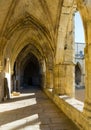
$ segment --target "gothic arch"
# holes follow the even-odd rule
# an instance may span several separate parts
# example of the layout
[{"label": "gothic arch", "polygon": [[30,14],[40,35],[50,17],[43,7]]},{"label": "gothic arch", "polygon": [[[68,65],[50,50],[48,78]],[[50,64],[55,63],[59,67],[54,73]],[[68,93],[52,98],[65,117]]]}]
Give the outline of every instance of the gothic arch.
[{"label": "gothic arch", "polygon": [[75,67],[75,82],[78,86],[80,84],[81,80],[81,72],[82,74],[81,70],[81,66],[79,62],[78,62]]},{"label": "gothic arch", "polygon": [[[79,12],[83,23],[84,33],[86,46],[88,46],[89,43],[88,30],[87,23],[89,23],[90,14],[90,13],[86,6],[87,2],[82,0],[76,0],[77,9]],[[88,25],[90,26],[89,29],[91,26],[90,24],[88,24]],[[85,48],[86,51],[85,51],[87,54],[87,51]]]}]

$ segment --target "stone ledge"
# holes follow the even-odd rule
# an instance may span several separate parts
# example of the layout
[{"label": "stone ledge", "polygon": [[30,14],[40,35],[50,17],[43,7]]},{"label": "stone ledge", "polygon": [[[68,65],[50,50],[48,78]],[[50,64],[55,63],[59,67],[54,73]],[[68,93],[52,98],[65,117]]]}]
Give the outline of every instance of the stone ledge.
[{"label": "stone ledge", "polygon": [[66,95],[62,95],[60,96],[55,94],[55,95],[53,94],[51,89],[45,89],[44,91],[51,100],[65,113],[67,117],[71,119],[78,127],[80,130],[91,130],[91,125],[89,123],[89,119],[88,119],[84,116],[83,111],[84,103],[68,96]]},{"label": "stone ledge", "polygon": [[81,112],[83,112],[84,103],[80,101],[75,99],[76,98],[70,98],[69,96],[65,95],[61,96],[57,96],[59,99],[63,100],[74,108]]}]

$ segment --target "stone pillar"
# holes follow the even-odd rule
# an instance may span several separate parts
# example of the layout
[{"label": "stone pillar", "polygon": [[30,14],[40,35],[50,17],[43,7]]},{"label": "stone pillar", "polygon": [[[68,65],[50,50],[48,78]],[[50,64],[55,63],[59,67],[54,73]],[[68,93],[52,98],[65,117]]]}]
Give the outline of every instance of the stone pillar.
[{"label": "stone pillar", "polygon": [[[5,73],[5,79],[7,79],[7,87],[9,91],[9,94],[8,94],[10,98],[11,90],[11,74],[9,73]],[[6,81],[5,80],[5,82],[6,82]]]},{"label": "stone pillar", "polygon": [[70,96],[73,97],[74,97],[75,93],[74,95],[75,87],[75,66],[74,62],[75,63],[74,59],[75,55],[75,51],[74,36],[74,16],[75,6],[72,10],[72,12],[70,14],[68,25],[67,31],[66,34],[67,32],[66,36],[64,50],[64,56],[63,63],[65,66],[65,74],[66,72],[65,77],[65,93]]},{"label": "stone pillar", "polygon": [[9,94],[8,94],[10,98],[11,92],[11,75],[10,62],[9,58],[6,59],[5,74],[5,78],[7,78],[7,81],[6,80],[5,83],[7,82],[7,88],[9,90]]},{"label": "stone pillar", "polygon": [[4,77],[3,68],[1,64],[1,60],[0,63],[0,103],[4,98]]},{"label": "stone pillar", "polygon": [[14,89],[14,73],[12,69],[11,70],[11,93]]},{"label": "stone pillar", "polygon": [[[91,21],[89,20],[87,20],[85,24],[86,24],[86,29],[85,27],[86,33],[86,40],[85,55],[85,70],[86,74],[85,79],[85,85],[86,83],[85,88],[85,97],[84,108],[83,113],[85,116],[86,117],[89,119],[91,119],[91,35],[90,37],[91,31]],[[89,121],[91,125],[91,120],[89,120]],[[89,13],[91,14],[90,11]]]},{"label": "stone pillar", "polygon": [[83,71],[82,78],[82,84],[84,88],[85,86],[85,59],[83,59],[83,68],[82,73]]},{"label": "stone pillar", "polygon": [[54,94],[58,94],[61,95],[65,94],[64,87],[65,89],[65,65],[59,64],[57,65],[55,65],[54,68],[54,89],[53,90]]},{"label": "stone pillar", "polygon": [[40,87],[43,89],[47,88],[46,87],[46,68],[45,61],[43,60],[41,60],[39,61],[40,65],[40,84],[41,82]]},{"label": "stone pillar", "polygon": [[85,70],[86,74],[85,79],[85,97],[84,108],[84,112],[83,110],[84,115],[90,119],[91,117],[91,43],[88,47],[87,46],[85,50],[89,50],[88,51],[87,55],[85,52]]},{"label": "stone pillar", "polygon": [[73,45],[68,44],[66,49],[64,53],[64,58],[65,72],[66,70],[65,74],[66,72],[65,77],[65,81],[66,79],[65,86],[65,93],[70,96],[73,97],[75,96],[75,71],[74,56],[74,47],[71,46]]},{"label": "stone pillar", "polygon": [[15,81],[16,87],[16,91],[20,91],[20,65],[18,60],[16,61],[15,72]]},{"label": "stone pillar", "polygon": [[66,68],[66,74],[65,78],[66,82],[65,83],[65,93],[71,97],[74,97],[75,95],[75,77],[74,68],[74,64],[72,63],[67,63],[69,64],[65,64]]},{"label": "stone pillar", "polygon": [[55,66],[54,71],[54,93],[59,94],[61,95],[66,94],[72,97],[74,97],[74,92],[75,88],[74,85],[75,87],[74,76],[75,76],[74,73],[74,64],[72,63],[66,63],[64,64],[60,64]]},{"label": "stone pillar", "polygon": [[46,88],[51,89],[53,88],[53,70],[51,69],[47,69],[46,76]]}]

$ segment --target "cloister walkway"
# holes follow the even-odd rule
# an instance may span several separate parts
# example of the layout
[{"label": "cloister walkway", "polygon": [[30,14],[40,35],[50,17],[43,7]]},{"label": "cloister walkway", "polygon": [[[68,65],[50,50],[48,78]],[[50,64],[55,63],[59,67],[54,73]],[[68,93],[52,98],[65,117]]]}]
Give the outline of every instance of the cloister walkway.
[{"label": "cloister walkway", "polygon": [[62,111],[57,108],[57,107],[41,90],[38,89],[25,91],[25,93],[21,93],[20,96],[16,97],[14,97],[8,101],[5,102],[0,104],[0,130],[79,130],[74,124],[71,120],[68,119]]}]

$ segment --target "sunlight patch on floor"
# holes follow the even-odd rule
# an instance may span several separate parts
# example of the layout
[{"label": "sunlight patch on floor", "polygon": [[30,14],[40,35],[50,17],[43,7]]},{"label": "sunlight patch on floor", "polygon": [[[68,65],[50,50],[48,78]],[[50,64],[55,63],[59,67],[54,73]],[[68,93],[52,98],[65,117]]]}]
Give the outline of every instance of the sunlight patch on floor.
[{"label": "sunlight patch on floor", "polygon": [[[30,99],[25,99],[18,101],[8,103],[2,104],[0,104],[0,112],[10,111],[11,110],[15,110],[19,108],[23,108],[29,106],[35,105],[37,102],[36,103],[36,98],[32,98]],[[10,108],[10,106],[11,106],[11,107]]]},{"label": "sunlight patch on floor", "polygon": [[31,124],[31,128],[33,124],[34,125],[36,126],[36,124],[38,128],[41,123],[38,118],[39,118],[38,115],[39,114],[35,114],[30,116],[29,117],[23,118],[19,120],[14,121],[6,124],[0,127],[0,128],[5,130],[5,128],[8,130],[18,130],[18,129],[20,130],[24,127],[28,127],[26,128],[30,127]]}]

